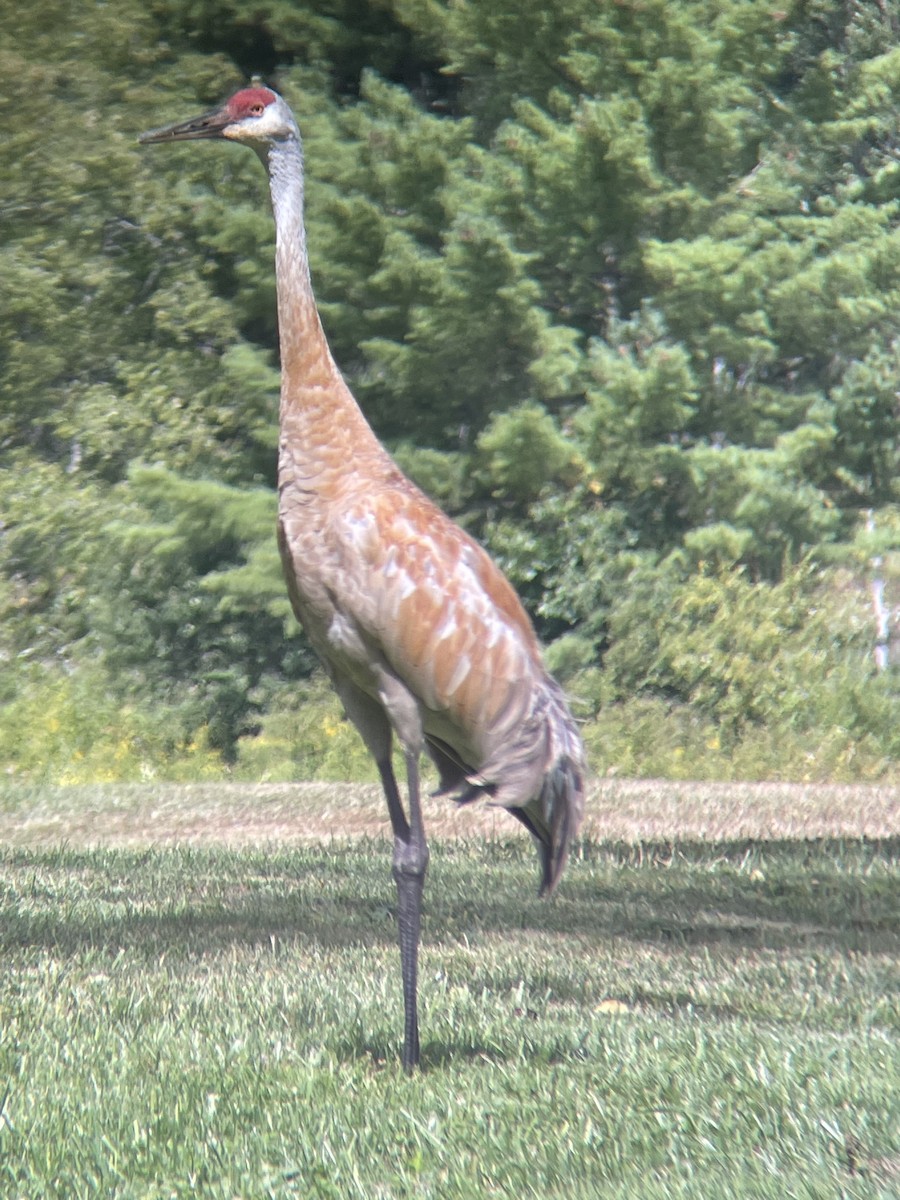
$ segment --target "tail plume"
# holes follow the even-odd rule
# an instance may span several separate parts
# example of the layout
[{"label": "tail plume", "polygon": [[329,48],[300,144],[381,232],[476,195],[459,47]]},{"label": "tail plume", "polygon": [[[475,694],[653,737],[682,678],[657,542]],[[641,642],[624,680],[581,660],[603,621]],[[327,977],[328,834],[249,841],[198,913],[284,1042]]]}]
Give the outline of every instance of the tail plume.
[{"label": "tail plume", "polygon": [[454,792],[456,801],[463,805],[481,797],[508,809],[533,835],[541,862],[540,895],[550,895],[558,884],[583,818],[586,768],[583,742],[560,685],[546,673],[520,692],[517,701],[506,706],[492,731],[495,745],[480,769],[473,771],[459,763],[449,746],[432,735],[428,737],[428,750],[439,769],[442,783],[439,792]]},{"label": "tail plume", "polygon": [[548,679],[547,702],[545,712],[548,740],[544,772],[537,794],[524,805],[510,810],[531,832],[537,845],[542,871],[540,895],[549,895],[553,893],[561,877],[568,859],[571,846],[579,831],[583,817],[585,784],[585,759],[582,741],[561,689],[553,680]]}]

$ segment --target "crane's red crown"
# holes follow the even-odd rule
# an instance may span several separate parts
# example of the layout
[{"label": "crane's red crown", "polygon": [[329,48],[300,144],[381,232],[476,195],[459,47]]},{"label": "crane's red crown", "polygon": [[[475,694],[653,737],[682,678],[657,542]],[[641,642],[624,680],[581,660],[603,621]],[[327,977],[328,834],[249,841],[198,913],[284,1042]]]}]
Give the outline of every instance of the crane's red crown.
[{"label": "crane's red crown", "polygon": [[257,115],[277,99],[276,93],[265,87],[251,87],[240,90],[227,101],[225,107],[233,120],[240,120],[252,115]]}]

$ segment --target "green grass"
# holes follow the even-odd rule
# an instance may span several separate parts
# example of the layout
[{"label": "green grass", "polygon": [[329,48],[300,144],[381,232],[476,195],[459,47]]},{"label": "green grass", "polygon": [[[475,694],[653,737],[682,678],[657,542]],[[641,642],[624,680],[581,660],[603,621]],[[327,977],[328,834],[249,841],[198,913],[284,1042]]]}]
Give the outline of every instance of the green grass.
[{"label": "green grass", "polygon": [[427,889],[421,976],[423,1071],[410,1079],[399,1070],[400,998],[389,846],[378,839],[289,847],[153,847],[152,825],[144,849],[68,845],[8,846],[0,854],[0,1197],[142,1197],[552,1197],[679,1198],[890,1197],[900,1193],[900,839],[583,845],[553,902],[536,900],[537,868],[523,840],[436,841]]}]

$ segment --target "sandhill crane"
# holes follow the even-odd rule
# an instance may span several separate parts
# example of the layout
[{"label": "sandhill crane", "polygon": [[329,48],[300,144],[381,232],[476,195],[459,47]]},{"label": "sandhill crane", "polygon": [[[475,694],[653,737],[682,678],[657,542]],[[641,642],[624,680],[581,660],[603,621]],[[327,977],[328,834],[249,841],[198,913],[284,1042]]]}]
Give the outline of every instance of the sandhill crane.
[{"label": "sandhill crane", "polygon": [[[276,277],[281,366],[278,539],[292,606],[380,772],[394,838],[393,861],[405,1015],[402,1063],[408,1071],[418,1064],[417,969],[421,907],[428,852],[420,802],[419,763],[424,750],[437,766],[441,792],[463,804],[482,796],[509,809],[531,832],[540,854],[542,895],[556,888],[583,813],[584,755],[580,737],[561,690],[544,668],[534,630],[511,585],[484,551],[403,475],[373,433],[335,364],[322,328],[311,286],[303,217],[303,159],[300,132],[287,102],[266,86],[241,89],[215,111],[141,135],[142,144],[219,138],[249,144],[267,168],[276,228]],[[404,750],[408,790],[407,817],[391,763],[392,735]]]}]

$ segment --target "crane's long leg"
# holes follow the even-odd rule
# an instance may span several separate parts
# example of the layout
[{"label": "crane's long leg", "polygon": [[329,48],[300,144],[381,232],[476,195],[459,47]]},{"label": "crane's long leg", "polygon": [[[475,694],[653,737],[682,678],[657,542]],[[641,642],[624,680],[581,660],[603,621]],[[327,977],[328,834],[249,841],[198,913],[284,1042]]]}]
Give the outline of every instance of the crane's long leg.
[{"label": "crane's long leg", "polygon": [[[398,925],[404,1001],[404,1042],[402,1059],[405,1070],[411,1070],[419,1063],[419,1042],[417,1008],[417,973],[422,901],[428,856],[420,799],[418,763],[423,741],[417,702],[401,682],[385,668],[380,678],[380,703],[358,689],[346,676],[335,673],[334,681],[348,715],[358,730],[377,763],[387,802],[394,838],[393,871],[398,897]],[[391,762],[392,723],[396,727],[405,752],[409,800],[409,820],[405,813]]]},{"label": "crane's long leg", "polygon": [[404,1001],[404,1042],[402,1060],[404,1068],[409,1071],[418,1065],[420,1057],[417,1006],[418,954],[424,884],[429,857],[420,802],[418,755],[407,751],[406,758],[409,804],[409,821],[405,815],[390,760],[378,762],[386,797],[394,836],[393,875],[396,883],[398,896],[398,928]]}]

